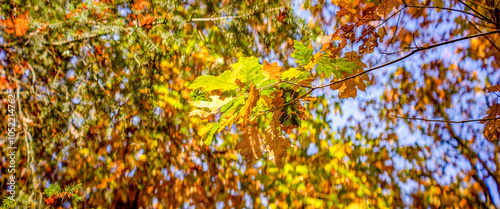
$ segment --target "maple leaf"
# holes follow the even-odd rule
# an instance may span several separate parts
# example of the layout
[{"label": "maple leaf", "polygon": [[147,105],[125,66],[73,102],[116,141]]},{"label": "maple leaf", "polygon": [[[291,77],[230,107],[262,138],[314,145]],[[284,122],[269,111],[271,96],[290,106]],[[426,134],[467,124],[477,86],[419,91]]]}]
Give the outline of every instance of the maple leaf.
[{"label": "maple leaf", "polygon": [[189,103],[196,107],[201,108],[207,108],[211,111],[209,112],[197,109],[190,112],[189,116],[198,116],[204,119],[205,118],[213,114],[217,114],[220,107],[232,101],[234,99],[232,98],[225,98],[224,100],[220,100],[219,97],[221,96],[211,96],[209,97],[213,100],[211,102],[205,101],[190,101]]},{"label": "maple leaf", "polygon": [[[366,85],[365,81],[369,81],[369,78],[367,74],[363,74],[363,75],[347,80],[343,82],[332,85],[329,87],[333,90],[339,89],[339,98],[348,98],[350,97],[355,98],[357,95],[357,89],[364,91],[366,90]],[[353,73],[349,73],[343,72],[343,76],[346,77],[363,72],[362,68],[367,67],[359,58],[356,52],[347,52],[344,58],[348,59],[346,61],[352,62],[357,65],[360,69],[353,69]],[[332,83],[339,80],[340,79],[333,79]]]},{"label": "maple leaf", "polygon": [[280,132],[277,128],[279,124],[275,123],[277,122],[272,122],[270,126],[266,129],[265,144],[265,152],[269,152],[269,160],[273,161],[277,166],[282,167],[283,165],[283,158],[287,156],[287,148],[291,147],[291,142],[281,135]]},{"label": "maple leaf", "polygon": [[243,123],[246,124],[251,114],[253,109],[257,103],[257,102],[259,99],[259,91],[254,87],[256,86],[252,85],[248,98],[244,106],[240,112],[240,113],[239,117],[243,119]]},{"label": "maple leaf", "polygon": [[291,55],[291,57],[297,59],[294,61],[300,65],[305,65],[309,63],[311,61],[312,57],[313,49],[309,49],[307,46],[307,44],[303,44],[299,42],[296,40],[294,40],[294,51]]},{"label": "maple leaf", "polygon": [[277,79],[281,74],[281,67],[277,65],[279,64],[275,62],[270,64],[265,59],[264,61],[264,65],[262,69],[263,72],[262,73],[266,78],[271,79]]},{"label": "maple leaf", "polygon": [[[500,119],[498,120],[489,120],[481,121],[479,122],[485,124],[484,133],[485,137],[490,141],[497,140],[500,133]],[[493,104],[495,105],[490,106],[489,110],[487,112],[487,116],[483,119],[486,119],[495,118],[500,116],[500,105],[497,103]],[[494,87],[496,86],[491,86]]]},{"label": "maple leaf", "polygon": [[251,56],[253,57],[240,57],[239,61],[238,62],[231,65],[234,71],[233,73],[236,74],[236,78],[241,82],[247,84],[251,83],[255,84],[259,84],[265,77],[262,75],[262,71],[259,70],[261,70],[263,66],[259,64],[259,59],[255,57]]},{"label": "maple leaf", "polygon": [[223,91],[228,90],[232,90],[240,88],[235,82],[235,78],[234,74],[230,71],[225,71],[225,72],[219,75],[220,76],[204,75],[199,77],[187,88],[192,89],[196,89],[201,88],[206,91],[215,90],[221,90]]},{"label": "maple leaf", "polygon": [[238,142],[235,148],[242,156],[244,156],[247,163],[251,164],[262,156],[262,147],[261,140],[262,138],[257,127],[253,127],[242,135],[242,140]]}]

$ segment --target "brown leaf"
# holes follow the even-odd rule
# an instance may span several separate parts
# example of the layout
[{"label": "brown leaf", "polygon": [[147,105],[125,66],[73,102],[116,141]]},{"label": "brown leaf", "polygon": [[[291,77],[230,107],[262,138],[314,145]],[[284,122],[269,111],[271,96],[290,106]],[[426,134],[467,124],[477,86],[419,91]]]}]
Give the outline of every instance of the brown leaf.
[{"label": "brown leaf", "polygon": [[500,91],[500,85],[495,85],[493,86],[487,87],[483,89],[486,93],[488,93]]},{"label": "brown leaf", "polygon": [[[483,121],[479,122],[485,124],[484,133],[485,137],[490,141],[497,140],[500,133],[500,119],[498,120],[491,120]],[[483,119],[495,118],[500,116],[500,105],[497,103],[493,104],[495,105],[490,106],[489,110],[487,112],[487,116]]]},{"label": "brown leaf", "polygon": [[282,167],[283,165],[283,160],[287,155],[287,151],[286,151],[288,147],[291,147],[291,142],[281,135],[279,130],[277,128],[279,124],[278,125],[276,121],[271,124],[271,126],[266,129],[265,143],[266,143],[265,147],[265,151],[269,152],[269,160],[272,160],[277,166]]},{"label": "brown leaf", "polygon": [[242,156],[244,156],[246,161],[250,164],[261,157],[262,155],[262,151],[261,136],[257,127],[253,127],[242,136],[242,140],[238,142],[235,148]]}]

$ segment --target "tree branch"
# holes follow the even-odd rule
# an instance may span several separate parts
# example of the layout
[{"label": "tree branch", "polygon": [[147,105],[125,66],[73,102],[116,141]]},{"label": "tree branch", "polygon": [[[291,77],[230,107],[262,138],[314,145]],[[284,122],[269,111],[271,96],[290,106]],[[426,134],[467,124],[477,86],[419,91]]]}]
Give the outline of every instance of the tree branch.
[{"label": "tree branch", "polygon": [[253,15],[261,13],[266,13],[272,11],[280,10],[281,9],[285,7],[279,7],[277,8],[273,8],[262,11],[256,11],[251,13],[239,15],[226,16],[222,17],[210,18],[193,18],[188,21],[195,22],[206,22],[221,21],[229,19],[235,19]]},{"label": "tree branch", "polygon": [[487,18],[477,11],[468,5],[464,2],[460,0],[458,0],[459,2],[465,5],[465,6],[473,11],[480,16],[484,18],[485,21],[486,19],[486,21],[494,24],[497,25],[496,23]]},{"label": "tree branch", "polygon": [[483,33],[468,36],[448,41],[443,42],[425,47],[419,48],[412,51],[408,54],[404,56],[390,62],[374,67],[360,73],[355,74],[328,84],[320,85],[322,86],[313,87],[313,89],[323,88],[352,79],[372,71],[382,68],[400,61],[405,59],[420,51],[422,51],[438,47],[444,45],[460,41],[478,37],[489,35],[497,33],[500,33],[500,30],[495,30],[497,31],[494,31]]},{"label": "tree branch", "polygon": [[266,110],[261,111],[261,114],[264,114],[268,112],[272,112],[303,98],[312,93],[314,90],[326,87],[340,83],[357,77],[372,71],[382,68],[400,61],[405,59],[420,51],[423,51],[429,49],[436,48],[436,47],[452,43],[473,38],[489,35],[497,33],[500,33],[500,29],[496,31],[494,31],[483,33],[472,35],[456,39],[439,43],[425,47],[419,48],[410,52],[410,53],[404,56],[390,62],[374,67],[360,73],[355,74],[345,78],[335,81],[331,83],[318,86],[314,87],[307,87],[311,89],[304,94],[284,104],[274,108]]},{"label": "tree branch", "polygon": [[491,23],[492,21],[488,19],[483,16],[479,16],[475,14],[465,11],[457,9],[442,7],[436,6],[432,6],[414,5],[407,5],[407,7],[420,8],[440,9],[445,10],[457,12],[463,13],[465,14],[474,16],[478,18],[486,21]]},{"label": "tree branch", "polygon": [[[262,13],[265,13],[282,9],[285,7],[276,7],[278,8],[273,8],[264,10],[256,11],[246,14],[220,17],[208,18],[191,18],[190,20],[186,20],[186,21],[193,22],[207,22],[222,21],[230,19],[235,19],[254,15]],[[54,46],[58,46],[65,45],[70,43],[77,42],[84,40],[92,39],[97,38],[103,35],[107,35],[112,34],[118,32],[116,31],[111,31],[107,32],[104,32],[82,36],[76,38],[72,40],[69,40],[54,42],[49,43],[48,45]],[[149,23],[140,25],[137,27],[151,26],[155,26],[167,23],[170,20],[166,18],[157,18],[153,20],[153,23]],[[126,27],[124,28],[117,29],[120,31],[124,31],[131,27]]]},{"label": "tree branch", "polygon": [[436,122],[453,123],[462,123],[477,122],[484,121],[495,120],[500,119],[500,117],[492,118],[477,119],[467,120],[458,121],[442,120],[431,119],[419,118],[410,118],[398,116],[390,116],[393,117],[402,119],[417,120],[418,120],[430,122]]}]

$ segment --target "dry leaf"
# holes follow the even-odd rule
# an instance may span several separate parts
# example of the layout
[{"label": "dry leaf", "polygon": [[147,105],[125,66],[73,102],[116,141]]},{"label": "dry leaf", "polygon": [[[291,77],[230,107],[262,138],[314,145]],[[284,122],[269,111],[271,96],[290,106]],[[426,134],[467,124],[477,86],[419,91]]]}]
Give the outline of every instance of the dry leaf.
[{"label": "dry leaf", "polygon": [[250,164],[261,157],[262,153],[262,149],[261,138],[259,131],[257,127],[253,127],[242,136],[242,140],[238,142],[235,148],[238,152],[239,151],[242,156],[244,156],[246,161]]}]

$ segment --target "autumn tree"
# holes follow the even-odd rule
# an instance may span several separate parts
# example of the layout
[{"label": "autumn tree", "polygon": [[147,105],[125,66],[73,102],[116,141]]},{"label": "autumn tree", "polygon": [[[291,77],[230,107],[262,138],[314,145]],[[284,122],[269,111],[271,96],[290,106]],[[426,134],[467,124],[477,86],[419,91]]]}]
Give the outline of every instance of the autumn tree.
[{"label": "autumn tree", "polygon": [[[403,207],[427,208],[456,207],[500,207],[498,189],[500,178],[498,103],[498,74],[500,50],[500,4],[492,0],[461,1],[343,0],[310,2],[258,1],[231,2],[193,1],[60,1],[8,1],[1,4],[0,90],[2,94],[2,118],[16,116],[17,193],[14,201],[5,198],[3,206],[37,207],[57,206],[118,208],[209,207],[269,207],[370,208]],[[7,120],[2,120],[2,152],[7,154],[9,125]],[[2,157],[2,174],[7,174],[8,160]],[[16,104],[15,114],[9,112],[8,103]],[[4,187],[10,175],[1,175],[1,182]],[[15,95],[16,100],[9,100],[7,95]]]}]

